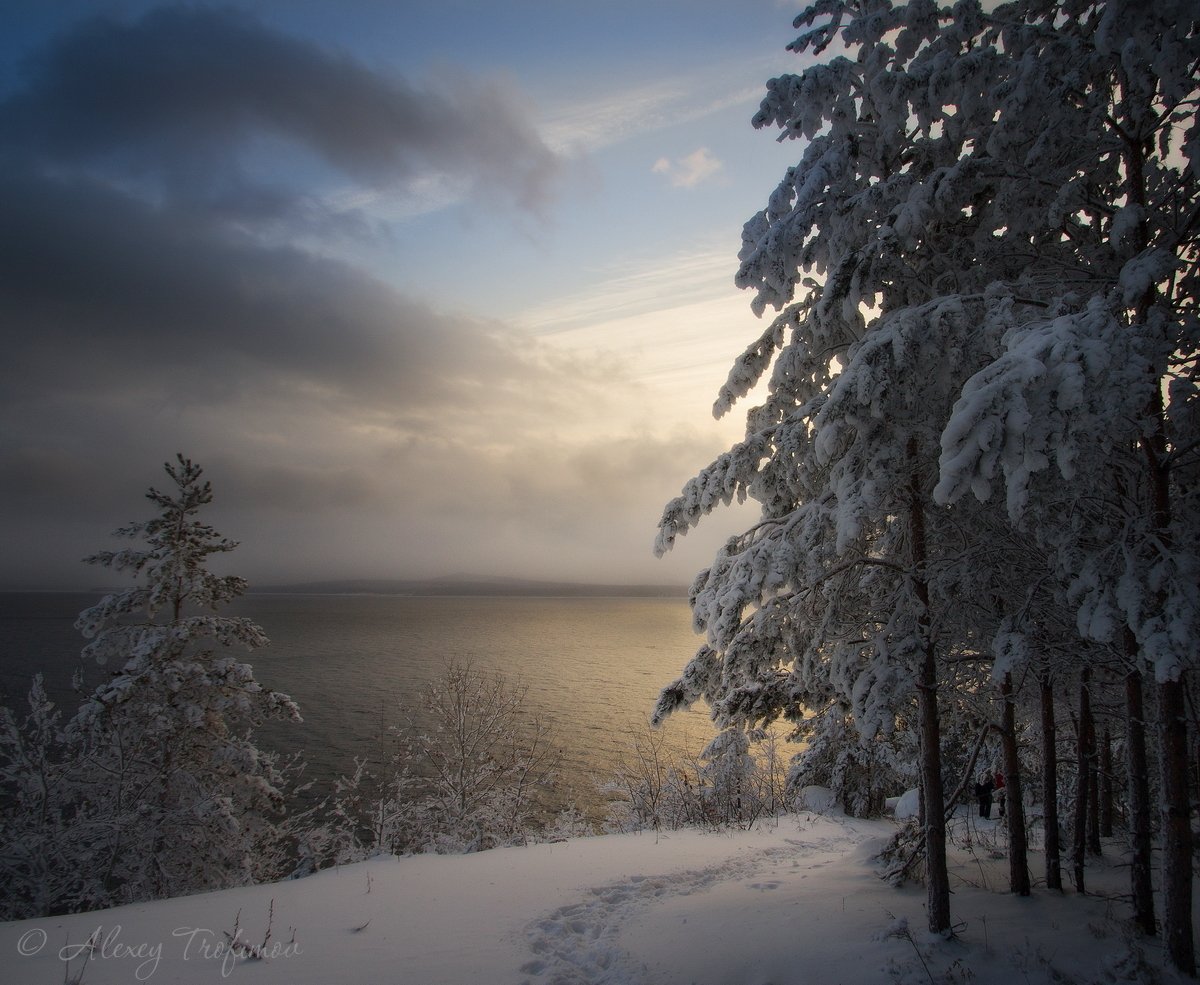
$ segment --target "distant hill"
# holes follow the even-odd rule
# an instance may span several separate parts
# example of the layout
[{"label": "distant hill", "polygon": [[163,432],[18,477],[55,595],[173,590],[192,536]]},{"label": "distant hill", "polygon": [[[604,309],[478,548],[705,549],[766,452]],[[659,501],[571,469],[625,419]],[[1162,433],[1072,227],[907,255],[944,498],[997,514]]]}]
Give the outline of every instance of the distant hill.
[{"label": "distant hill", "polygon": [[599,584],[529,580],[515,578],[457,575],[441,578],[413,580],[393,579],[355,579],[322,581],[280,585],[251,585],[248,594],[359,594],[425,596],[520,596],[543,597],[616,597],[683,598],[687,596],[687,587],[676,585]]}]

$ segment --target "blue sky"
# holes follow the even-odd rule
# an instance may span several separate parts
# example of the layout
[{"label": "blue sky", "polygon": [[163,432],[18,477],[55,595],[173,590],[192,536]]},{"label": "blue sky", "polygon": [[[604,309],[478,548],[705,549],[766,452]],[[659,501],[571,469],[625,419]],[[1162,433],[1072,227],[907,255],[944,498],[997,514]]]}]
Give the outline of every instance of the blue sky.
[{"label": "blue sky", "polygon": [[749,124],[768,77],[802,67],[786,50],[795,9],[770,1],[713,3],[440,2],[391,4],[290,0],[210,6],[132,2],[17,2],[0,8],[1,207],[0,320],[10,358],[0,385],[0,493],[6,544],[0,587],[68,586],[96,580],[77,559],[104,544],[107,531],[141,513],[140,492],[160,479],[159,464],[181,450],[204,465],[217,493],[213,522],[242,544],[231,566],[254,581],[479,573],[603,581],[688,582],[723,538],[749,521],[745,510],[716,518],[663,561],[650,552],[660,509],[693,473],[740,436],[742,412],[715,423],[708,411],[730,363],[761,328],[732,282],[742,228],[799,153]]}]

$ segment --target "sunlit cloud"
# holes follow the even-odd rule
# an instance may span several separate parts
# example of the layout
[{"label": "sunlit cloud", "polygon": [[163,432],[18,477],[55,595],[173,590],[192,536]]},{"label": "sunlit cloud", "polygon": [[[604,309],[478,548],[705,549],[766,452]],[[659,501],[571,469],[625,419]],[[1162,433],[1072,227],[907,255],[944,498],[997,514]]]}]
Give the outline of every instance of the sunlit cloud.
[{"label": "sunlit cloud", "polygon": [[728,66],[714,66],[707,72],[658,80],[651,83],[608,90],[598,97],[575,101],[544,113],[539,131],[547,145],[560,154],[594,152],[640,135],[697,121],[737,105],[756,106],[763,93],[762,83],[747,84],[740,81],[748,75],[745,62]]},{"label": "sunlit cloud", "polygon": [[679,298],[699,302],[740,295],[732,285],[737,265],[725,243],[710,248],[629,263],[600,274],[589,288],[526,308],[513,316],[514,323],[538,335],[563,332],[675,307]]},{"label": "sunlit cloud", "polygon": [[723,164],[704,146],[685,156],[672,160],[665,157],[659,158],[651,168],[653,173],[665,175],[672,186],[689,189],[694,188],[719,174],[723,168]]}]

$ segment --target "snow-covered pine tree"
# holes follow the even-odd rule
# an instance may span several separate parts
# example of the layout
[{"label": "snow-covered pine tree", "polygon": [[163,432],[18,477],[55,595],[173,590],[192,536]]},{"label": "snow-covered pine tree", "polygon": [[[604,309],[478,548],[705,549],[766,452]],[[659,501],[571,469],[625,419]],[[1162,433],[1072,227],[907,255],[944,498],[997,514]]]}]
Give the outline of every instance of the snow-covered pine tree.
[{"label": "snow-covered pine tree", "polygon": [[[1153,673],[1157,686],[1162,820],[1164,929],[1171,960],[1184,972],[1195,973],[1191,904],[1191,807],[1188,785],[1186,675],[1196,670],[1200,614],[1200,310],[1200,121],[1200,13],[1193,2],[1141,3],[1024,1],[999,7],[987,40],[1015,53],[994,103],[998,120],[987,149],[1005,188],[1035,183],[1051,193],[1050,208],[1021,211],[1031,261],[1024,283],[1004,279],[993,293],[1014,298],[1034,287],[1048,308],[1015,307],[1001,353],[970,380],[944,434],[938,502],[953,503],[969,490],[984,498],[995,483],[1004,485],[1010,515],[1054,554],[1084,637],[1111,644],[1125,653],[1131,723],[1140,715],[1142,673]],[[1045,490],[1057,479],[1058,503],[1046,510]]]},{"label": "snow-covered pine tree", "polygon": [[269,642],[260,627],[248,619],[217,614],[220,607],[244,593],[245,580],[209,571],[209,558],[237,547],[197,516],[212,500],[212,487],[192,461],[182,456],[164,466],[172,484],[165,492],[151,488],[147,496],[159,511],[153,518],[123,526],[116,535],[142,542],[140,546],[94,554],[85,561],[134,575],[133,586],[108,595],[80,615],[76,625],[89,641],[83,655],[114,666],[111,677],[95,689],[66,727],[67,740],[88,768],[75,771],[80,819],[103,815],[107,823],[92,826],[92,869],[100,873],[108,902],[151,898],[247,883],[254,872],[254,846],[282,806],[277,761],[254,744],[254,729],[269,719],[300,719],[297,707],[286,695],[263,688],[233,648],[253,649]]},{"label": "snow-covered pine tree", "polygon": [[746,439],[703,471],[663,513],[658,551],[723,501],[749,495],[762,503],[762,520],[745,534],[732,539],[692,587],[693,613],[709,640],[660,700],[657,715],[705,697],[721,724],[800,716],[815,702],[843,701],[867,740],[894,728],[900,716],[914,721],[920,740],[930,929],[945,933],[951,925],[945,855],[941,724],[938,699],[948,660],[985,662],[1003,611],[1007,574],[1020,544],[1000,531],[994,508],[977,504],[950,511],[934,503],[940,436],[965,380],[996,355],[996,305],[1041,304],[1037,298],[995,298],[988,287],[994,278],[1017,280],[1029,258],[1013,245],[1011,210],[1029,189],[997,201],[986,147],[994,124],[993,92],[1004,76],[1006,53],[977,41],[987,19],[977,2],[943,10],[927,0],[906,4],[822,0],[796,19],[807,31],[790,47],[799,54],[845,50],[799,74],[772,80],[755,125],[774,125],[805,148],[763,210],[746,224],[737,283],[756,292],[753,309],[782,311],[736,363],[714,409],[720,415],[767,375],[767,397],[748,414]]},{"label": "snow-covered pine tree", "polygon": [[0,920],[13,920],[103,906],[107,900],[95,872],[91,842],[96,838],[90,816],[79,810],[77,775],[82,763],[62,737],[61,714],[46,694],[41,674],[34,678],[28,696],[29,713],[19,720],[9,708],[0,708],[0,861],[0,880],[6,888],[0,896]]}]

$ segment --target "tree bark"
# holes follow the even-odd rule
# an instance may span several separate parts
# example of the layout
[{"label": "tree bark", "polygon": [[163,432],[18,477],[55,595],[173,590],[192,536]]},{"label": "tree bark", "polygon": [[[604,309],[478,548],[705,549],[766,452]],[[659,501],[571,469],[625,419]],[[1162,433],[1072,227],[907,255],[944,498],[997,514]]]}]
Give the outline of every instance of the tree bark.
[{"label": "tree bark", "polygon": [[1081,894],[1086,893],[1085,872],[1086,834],[1088,798],[1088,783],[1090,775],[1088,756],[1089,741],[1088,734],[1091,719],[1089,686],[1090,670],[1084,669],[1081,674],[1079,693],[1079,714],[1077,726],[1077,779],[1074,808],[1073,838],[1073,866],[1076,890]]},{"label": "tree bark", "polygon": [[1087,756],[1089,768],[1087,846],[1089,854],[1098,857],[1102,856],[1102,846],[1100,836],[1100,777],[1098,765],[1099,761],[1094,714],[1089,720],[1087,732],[1088,742]]},{"label": "tree bark", "polygon": [[927,869],[928,923],[930,932],[944,934],[950,931],[949,882],[946,857],[944,803],[940,748],[940,727],[937,704],[937,681],[935,652],[931,641],[927,641],[918,684],[918,696],[921,727],[921,771],[925,816],[925,836]]},{"label": "tree bark", "polygon": [[1109,838],[1113,837],[1114,831],[1113,766],[1111,734],[1107,726],[1103,732],[1099,753],[1099,789],[1098,794],[1099,804],[1098,821],[1100,837]]},{"label": "tree bark", "polygon": [[1022,786],[1022,779],[1016,731],[1016,718],[1011,675],[1006,673],[1002,682],[1003,708],[1003,724],[1001,735],[1005,767],[1005,799],[1009,838],[1010,891],[1020,896],[1029,896],[1031,892],[1028,864],[1027,841]]},{"label": "tree bark", "polygon": [[[1183,674],[1176,679],[1159,683],[1160,778],[1163,837],[1162,869],[1163,873],[1164,931],[1168,954],[1177,969],[1193,977],[1196,973],[1192,921],[1192,841],[1188,773],[1187,725]],[[1147,554],[1169,556],[1174,547],[1171,528],[1172,502],[1166,408],[1162,381],[1167,377],[1167,365],[1154,366],[1146,417],[1154,422],[1154,430],[1139,439],[1149,486],[1150,537],[1146,541]],[[1145,209],[1148,199],[1144,157],[1152,145],[1138,136],[1135,128],[1123,136],[1129,201]],[[1150,283],[1136,305],[1133,323],[1145,325],[1158,293],[1158,284]],[[1140,250],[1149,245],[1148,224],[1144,218],[1137,226],[1134,245]],[[1165,591],[1156,592],[1159,612],[1165,608]]]},{"label": "tree bark", "polygon": [[1163,850],[1162,857],[1164,913],[1164,934],[1168,952],[1175,967],[1193,977],[1196,973],[1192,921],[1192,840],[1190,799],[1188,786],[1187,723],[1183,679],[1163,681],[1159,686],[1160,743],[1161,750]]},{"label": "tree bark", "polygon": [[951,927],[945,833],[945,812],[937,690],[938,683],[936,649],[932,634],[929,591],[927,581],[928,559],[923,502],[917,465],[918,459],[916,437],[910,437],[906,448],[909,461],[909,508],[911,556],[913,588],[921,609],[917,621],[921,636],[922,652],[917,684],[920,730],[921,781],[923,795],[927,880],[927,913],[929,930],[933,933],[947,935]]},{"label": "tree bark", "polygon": [[1043,801],[1045,836],[1044,851],[1047,889],[1063,890],[1061,866],[1060,830],[1058,810],[1056,727],[1053,691],[1049,674],[1045,673],[1040,679],[1041,695],[1041,716],[1043,763]]},{"label": "tree bark", "polygon": [[[1125,676],[1126,706],[1126,736],[1129,812],[1129,830],[1131,865],[1131,890],[1135,924],[1143,934],[1154,936],[1157,932],[1151,870],[1152,860],[1152,832],[1149,787],[1149,772],[1146,745],[1142,674],[1133,668]],[[1127,644],[1136,654],[1136,644],[1130,631],[1126,630]]]}]

